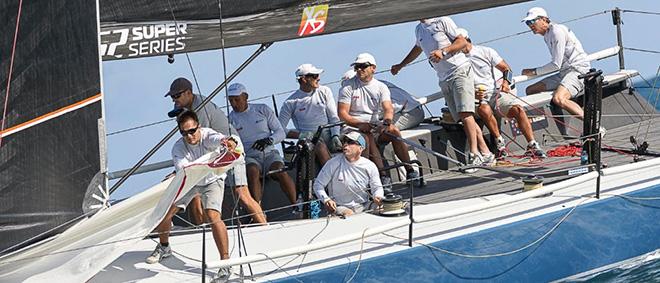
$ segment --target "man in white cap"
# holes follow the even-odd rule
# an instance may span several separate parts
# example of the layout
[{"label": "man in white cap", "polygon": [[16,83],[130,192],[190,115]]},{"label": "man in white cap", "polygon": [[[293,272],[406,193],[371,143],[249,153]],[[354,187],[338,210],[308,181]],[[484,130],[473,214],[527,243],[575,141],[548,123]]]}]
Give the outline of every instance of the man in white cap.
[{"label": "man in white cap", "polygon": [[[393,122],[396,128],[403,130],[410,129],[416,127],[424,120],[425,116],[421,103],[413,95],[394,84],[385,80],[378,80],[387,86],[390,92],[394,115]],[[355,70],[351,69],[346,71],[342,77],[342,87],[346,82],[346,81],[353,78],[356,74]]]},{"label": "man in white cap", "polygon": [[494,110],[501,117],[516,119],[518,126],[528,142],[526,155],[538,158],[545,158],[546,154],[535,140],[530,122],[525,111],[515,93],[512,71],[510,67],[494,49],[485,46],[473,45],[466,29],[459,28],[458,33],[463,35],[467,39],[467,44],[463,51],[471,62],[474,72],[476,108],[477,113],[497,142],[497,154],[500,158],[507,155],[506,145],[500,133]]},{"label": "man in white cap", "polygon": [[390,71],[394,76],[404,67],[424,52],[429,59],[432,66],[437,73],[441,90],[445,95],[445,100],[452,115],[456,121],[461,120],[469,145],[469,164],[474,165],[486,164],[491,165],[495,162],[495,157],[488,148],[483,138],[482,133],[474,118],[475,107],[474,100],[474,83],[473,74],[470,62],[461,51],[467,43],[464,37],[457,32],[457,26],[450,17],[441,17],[432,19],[422,19],[416,28],[416,42],[410,51],[400,63],[392,66]]},{"label": "man in white cap", "polygon": [[[331,213],[343,216],[348,216],[368,210],[371,203],[369,199],[370,194],[376,207],[380,205],[384,192],[376,165],[368,159],[361,156],[362,152],[367,146],[365,138],[358,132],[352,131],[343,136],[343,154],[334,157],[327,162],[318,175],[313,185],[316,196],[324,203],[327,210]],[[367,193],[368,189],[372,193]],[[325,191],[327,186],[328,192]]]},{"label": "man in white cap", "polygon": [[[279,120],[284,130],[292,119],[295,129],[287,131],[287,138],[307,139],[312,138],[319,126],[339,122],[337,114],[337,106],[331,90],[327,87],[319,84],[320,74],[324,71],[310,64],[302,64],[297,69],[295,73],[299,88],[286,99],[279,112]],[[337,152],[341,150],[342,145],[339,137],[340,127],[339,126],[328,129],[325,129],[321,134],[321,138],[315,146],[316,156],[322,166],[330,159],[330,152]]]},{"label": "man in white cap", "polygon": [[583,110],[578,104],[570,99],[576,96],[583,90],[584,86],[583,80],[578,78],[579,75],[587,73],[590,68],[590,64],[580,42],[572,31],[564,25],[551,22],[546,11],[542,8],[538,7],[534,7],[529,10],[522,21],[531,29],[534,34],[542,35],[552,57],[551,62],[538,68],[526,69],[522,69],[522,74],[530,76],[542,73],[546,73],[559,70],[559,73],[545,78],[538,82],[527,87],[526,92],[529,95],[545,91],[554,90],[553,95],[552,102],[566,111],[580,119],[583,119]]},{"label": "man in white cap", "polygon": [[[249,192],[246,171],[245,162],[243,161],[226,173],[228,177],[225,183],[229,186],[234,188],[234,192],[238,195],[239,201],[252,216],[254,223],[266,223],[266,219],[260,206],[252,197]],[[168,116],[175,117],[184,110],[194,111],[194,109],[198,108],[206,97],[197,94],[193,94],[191,82],[185,78],[181,77],[174,80],[165,96],[169,96],[174,103],[174,109],[168,113]],[[225,135],[237,135],[236,131],[230,124],[223,110],[210,100],[205,106],[196,112],[201,127],[210,128]],[[199,195],[186,195],[179,201],[178,205],[182,208],[188,207],[192,222],[197,225],[201,224],[203,220],[201,201]],[[238,144],[242,143],[239,139]]]},{"label": "man in white cap", "polygon": [[[386,85],[374,78],[376,67],[375,57],[368,53],[360,53],[351,65],[357,73],[355,77],[345,81],[339,92],[338,105],[338,111],[339,119],[345,122],[350,127],[356,128],[362,133],[366,135],[368,158],[373,161],[379,170],[385,167],[377,144],[386,144],[391,142],[396,156],[404,163],[407,174],[407,179],[419,185],[419,175],[410,165],[410,158],[407,146],[404,142],[390,136],[401,137],[401,133],[393,124],[394,113],[389,90]],[[385,172],[381,171],[381,180],[384,186],[388,188],[391,186],[391,179]]]},{"label": "man in white cap", "polygon": [[262,198],[262,189],[261,176],[270,171],[279,170],[270,176],[280,183],[280,187],[292,204],[296,203],[295,184],[287,172],[279,169],[284,167],[283,158],[273,145],[282,142],[285,137],[285,132],[272,110],[264,104],[248,104],[248,92],[243,84],[235,83],[228,87],[228,99],[233,110],[229,115],[229,120],[239,134],[246,151],[246,164],[249,187],[255,200],[260,203]]}]

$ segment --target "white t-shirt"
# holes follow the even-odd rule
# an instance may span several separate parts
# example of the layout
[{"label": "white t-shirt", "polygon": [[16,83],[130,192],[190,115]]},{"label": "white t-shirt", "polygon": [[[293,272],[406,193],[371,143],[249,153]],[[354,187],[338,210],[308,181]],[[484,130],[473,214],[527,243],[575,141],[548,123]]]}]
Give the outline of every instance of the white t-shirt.
[{"label": "white t-shirt", "polygon": [[386,85],[374,78],[370,81],[366,83],[362,82],[357,75],[353,78],[345,81],[344,87],[340,88],[338,102],[350,105],[349,111],[349,115],[363,122],[378,122],[383,115],[382,106],[382,101],[391,101],[390,92]]},{"label": "white t-shirt", "polygon": [[[255,141],[269,137],[273,139],[273,144],[277,144],[283,141],[285,137],[285,132],[272,110],[264,104],[248,104],[247,109],[243,112],[232,111],[229,115],[230,121],[240,136],[244,147],[246,151],[246,155],[249,156],[261,153],[256,150],[251,148]],[[264,149],[265,154],[276,149],[271,145]]]},{"label": "white t-shirt", "polygon": [[[316,196],[324,202],[331,198],[339,205],[344,206],[356,206],[369,201],[369,195],[366,191],[369,187],[373,196],[382,198],[384,193],[377,167],[372,161],[363,157],[352,163],[347,160],[343,154],[334,157],[327,162],[323,167],[316,178],[313,186]],[[324,190],[327,185],[329,194]]]},{"label": "white t-shirt", "polygon": [[[448,17],[438,17],[440,18],[428,19],[423,23],[419,23],[416,27],[416,40],[415,44],[422,49],[427,57],[431,56],[431,52],[451,45],[458,35],[456,25],[452,19]],[[429,61],[437,73],[439,79],[443,81],[457,69],[464,65],[469,64],[468,60],[462,52],[456,52],[448,55],[437,63]]]},{"label": "white t-shirt", "polygon": [[587,55],[584,51],[580,42],[572,31],[562,24],[551,23],[548,30],[544,35],[544,40],[551,54],[551,62],[543,66],[536,69],[537,73],[559,70],[565,71],[571,67],[580,72],[587,72],[590,67],[590,63],[587,59]]},{"label": "white t-shirt", "polygon": [[[279,115],[279,120],[283,128],[287,127],[289,120],[293,120],[294,126],[299,132],[315,132],[320,125],[339,122],[337,114],[337,106],[331,90],[325,86],[320,86],[309,94],[299,89],[289,96],[282,106]],[[339,135],[340,127],[334,127],[330,129],[333,135]]]},{"label": "white t-shirt", "polygon": [[[493,92],[498,88],[496,81],[502,76],[500,71],[495,68],[496,65],[503,61],[499,54],[493,49],[488,47],[483,46],[473,45],[473,47],[467,56],[471,63],[473,68],[474,80],[474,85],[484,85],[488,87],[487,92]],[[499,72],[499,77],[495,77],[495,70]]]},{"label": "white t-shirt", "polygon": [[387,86],[390,91],[391,99],[394,111],[395,114],[400,113],[405,113],[421,105],[414,96],[390,82],[382,80],[380,81]]},{"label": "white t-shirt", "polygon": [[[199,131],[201,131],[201,137],[200,142],[195,145],[187,144],[182,136],[173,146],[171,153],[176,171],[179,172],[187,165],[206,154],[215,150],[221,145],[221,141],[226,137],[222,134],[217,132],[209,128],[200,127]],[[225,179],[226,175],[227,174],[217,175],[213,173],[210,173],[196,185],[207,185],[217,180]]]}]

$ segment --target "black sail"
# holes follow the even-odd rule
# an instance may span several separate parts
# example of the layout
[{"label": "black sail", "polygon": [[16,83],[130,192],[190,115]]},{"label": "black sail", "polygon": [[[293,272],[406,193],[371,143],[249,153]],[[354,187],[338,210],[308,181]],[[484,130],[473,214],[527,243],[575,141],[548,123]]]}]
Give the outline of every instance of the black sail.
[{"label": "black sail", "polygon": [[[95,1],[78,0],[23,1],[15,0],[0,1],[0,113],[0,119],[4,118],[4,125],[0,142],[0,240],[0,256],[56,232],[55,228],[79,218],[83,213],[82,202],[88,187],[101,168],[99,140],[99,120],[102,115],[98,44],[98,21]],[[18,23],[18,31],[14,48],[14,38]],[[13,67],[10,75],[10,65],[13,57]]]},{"label": "black sail", "polygon": [[[351,0],[299,1],[285,0],[222,0],[223,31],[226,47],[232,47],[287,40],[308,36],[320,35],[412,21],[419,19],[453,14],[528,1],[524,0],[396,0],[373,1]],[[219,7],[217,0],[189,0],[167,1],[129,0],[100,0],[101,20],[101,50],[104,60],[114,60],[188,52],[220,48]],[[303,32],[305,25],[307,30]]]}]

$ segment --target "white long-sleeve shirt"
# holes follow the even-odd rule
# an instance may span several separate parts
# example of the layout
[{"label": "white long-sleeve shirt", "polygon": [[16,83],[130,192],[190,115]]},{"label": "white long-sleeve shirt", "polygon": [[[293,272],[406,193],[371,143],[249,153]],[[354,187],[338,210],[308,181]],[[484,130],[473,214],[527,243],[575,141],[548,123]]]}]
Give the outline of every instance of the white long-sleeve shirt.
[{"label": "white long-sleeve shirt", "polygon": [[[173,146],[171,153],[176,171],[179,172],[187,165],[206,154],[215,150],[222,144],[222,140],[226,137],[224,135],[209,128],[200,127],[198,131],[201,131],[201,137],[200,142],[195,145],[187,144],[182,136]],[[227,174],[217,175],[213,173],[210,173],[196,185],[207,185],[217,180],[224,179]]]},{"label": "white long-sleeve shirt", "polygon": [[580,72],[585,72],[589,70],[590,66],[587,56],[580,42],[572,31],[564,25],[560,24],[551,23],[547,31],[544,35],[544,40],[551,54],[552,59],[549,63],[536,69],[536,73],[541,73],[550,72],[558,70],[567,71],[567,69],[572,68]]},{"label": "white long-sleeve shirt", "polygon": [[[438,17],[440,18],[429,19],[422,23],[419,23],[416,27],[416,40],[415,45],[421,48],[427,57],[431,56],[431,52],[451,45],[458,35],[456,25],[452,19],[448,17]],[[468,60],[462,52],[456,52],[448,55],[437,63],[429,61],[437,73],[439,80],[443,81],[457,69],[462,66],[469,64]]]},{"label": "white long-sleeve shirt", "polygon": [[[285,136],[284,130],[272,110],[264,104],[248,104],[247,110],[240,112],[232,111],[229,115],[229,120],[239,134],[246,152],[246,156],[262,155],[259,151],[251,148],[255,141],[269,137],[273,139],[273,144],[277,144],[284,140]],[[263,149],[266,153],[276,149],[271,145]]]},{"label": "white long-sleeve shirt", "polygon": [[[310,93],[305,92],[299,89],[289,96],[282,106],[279,115],[279,121],[285,130],[290,120],[293,120],[294,127],[300,132],[315,132],[320,125],[339,122],[337,111],[337,106],[331,90],[325,86],[321,86]],[[339,135],[340,127],[334,127],[330,129],[332,135]]]},{"label": "white long-sleeve shirt", "polygon": [[[369,187],[374,197],[382,198],[384,193],[377,167],[372,161],[363,157],[352,163],[347,160],[344,155],[338,155],[329,160],[323,167],[315,180],[313,186],[316,196],[324,202],[332,198],[337,205],[346,206],[356,206],[369,201],[369,195],[366,191]],[[328,187],[328,193],[324,190]]]}]

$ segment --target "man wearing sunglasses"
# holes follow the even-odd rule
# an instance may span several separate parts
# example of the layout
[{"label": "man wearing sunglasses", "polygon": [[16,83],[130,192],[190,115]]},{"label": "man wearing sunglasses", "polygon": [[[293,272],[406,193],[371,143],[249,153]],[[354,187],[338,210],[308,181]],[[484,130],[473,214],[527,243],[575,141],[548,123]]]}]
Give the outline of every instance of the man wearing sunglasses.
[{"label": "man wearing sunglasses", "polygon": [[483,164],[492,165],[495,159],[485,143],[481,130],[474,118],[475,109],[474,98],[474,78],[470,62],[461,51],[467,43],[464,37],[457,32],[457,26],[450,17],[442,17],[432,19],[422,19],[415,29],[416,39],[415,44],[403,60],[398,64],[391,66],[390,72],[394,75],[398,74],[401,69],[419,56],[422,52],[426,54],[439,79],[439,84],[447,105],[455,121],[462,121],[465,134],[469,144],[469,157],[468,164],[477,165]]},{"label": "man wearing sunglasses", "polygon": [[[324,71],[310,64],[302,64],[297,69],[295,73],[296,79],[299,85],[299,89],[289,96],[281,107],[279,114],[279,120],[285,131],[290,120],[293,120],[295,129],[287,131],[287,138],[307,139],[313,136],[319,126],[339,122],[337,114],[337,106],[331,90],[327,87],[319,84],[320,74]],[[339,152],[342,146],[339,136],[340,127],[339,126],[328,129],[324,129],[321,134],[321,138],[315,146],[315,150],[316,156],[322,166],[330,157],[330,152]]]},{"label": "man wearing sunglasses", "polygon": [[488,129],[496,142],[498,159],[507,156],[506,145],[501,135],[495,115],[510,119],[515,118],[518,126],[528,143],[525,155],[537,158],[543,158],[548,157],[535,140],[532,127],[529,119],[516,94],[511,68],[494,49],[485,46],[473,45],[466,29],[459,28],[458,33],[463,35],[468,42],[462,52],[466,54],[472,65],[474,71],[475,99],[477,113]]},{"label": "man wearing sunglasses", "polygon": [[590,68],[590,64],[580,42],[572,31],[564,25],[553,23],[550,20],[546,11],[538,6],[530,9],[522,20],[530,29],[533,33],[543,36],[545,42],[551,54],[551,62],[538,68],[526,69],[521,70],[523,75],[532,76],[538,74],[551,72],[559,70],[559,73],[545,78],[538,82],[531,85],[526,88],[527,95],[531,95],[539,92],[554,90],[553,94],[552,103],[560,107],[580,119],[583,119],[583,110],[576,102],[571,100],[581,92],[584,88],[583,80],[578,78],[579,75],[587,73]]},{"label": "man wearing sunglasses", "polygon": [[[401,138],[400,130],[393,124],[394,112],[389,89],[385,84],[374,78],[374,74],[376,70],[376,60],[370,53],[360,53],[351,65],[356,72],[355,77],[344,81],[340,90],[338,101],[338,115],[340,120],[346,122],[347,126],[357,130],[366,135],[367,147],[366,147],[369,158],[380,169],[385,168],[379,148],[379,144],[384,145],[391,142],[396,156],[405,164],[410,164],[410,158],[407,145],[401,141],[381,133],[385,132]],[[409,165],[404,165],[407,172],[407,179],[412,181],[419,187],[419,174]],[[391,185],[391,180],[386,171],[380,171],[382,185],[389,189]]]},{"label": "man wearing sunglasses", "polygon": [[[266,223],[266,219],[260,206],[251,196],[248,187],[248,182],[246,174],[245,162],[243,161],[227,172],[227,177],[226,184],[233,188],[241,204],[252,216],[254,222],[259,223]],[[184,110],[192,111],[200,106],[205,97],[197,94],[193,94],[191,81],[181,77],[174,80],[165,96],[169,96],[174,103],[174,109],[168,115],[175,117]],[[201,127],[210,128],[217,132],[229,135],[237,135],[237,131],[230,125],[227,117],[220,107],[216,106],[213,102],[209,102],[196,113]],[[200,197],[196,195],[190,199],[190,203],[183,204],[183,209],[187,205],[192,222],[197,225],[201,224],[203,220],[202,215],[203,214]]]},{"label": "man wearing sunglasses", "polygon": [[285,137],[284,129],[272,110],[264,104],[256,104],[248,103],[248,94],[245,86],[239,83],[234,83],[227,88],[229,101],[233,110],[229,115],[230,121],[239,134],[246,150],[246,163],[249,188],[255,200],[260,203],[263,193],[261,180],[268,171],[277,171],[269,176],[278,182],[281,189],[286,195],[291,204],[296,204],[296,197],[295,184],[287,172],[281,170],[284,166],[283,158],[273,145],[282,142]]},{"label": "man wearing sunglasses", "polygon": [[[219,253],[222,259],[229,259],[227,229],[221,218],[222,205],[224,194],[224,181],[227,174],[219,175],[210,173],[190,190],[188,194],[172,205],[166,216],[157,227],[159,234],[159,243],[153,253],[145,261],[151,264],[159,262],[164,258],[171,255],[171,249],[169,245],[169,236],[172,218],[179,210],[179,205],[184,205],[190,200],[184,200],[189,194],[201,194],[205,216],[211,227],[214,240]],[[185,110],[176,118],[179,131],[182,136],[174,145],[172,149],[172,156],[177,173],[182,171],[185,166],[206,154],[215,150],[219,147],[223,146],[232,151],[236,148],[238,141],[235,137],[227,137],[209,128],[201,127],[197,115],[191,111]],[[231,268],[221,268],[218,273],[218,277],[225,278],[231,274]]]},{"label": "man wearing sunglasses", "polygon": [[[325,164],[318,175],[313,185],[314,191],[318,199],[322,201],[330,214],[334,214],[342,216],[348,216],[368,210],[371,204],[369,197],[373,196],[373,202],[376,206],[380,206],[384,193],[383,187],[379,177],[378,169],[374,163],[368,159],[360,156],[367,146],[365,138],[358,131],[352,131],[343,136],[343,154],[334,157]],[[329,189],[326,193],[326,187]]]}]

